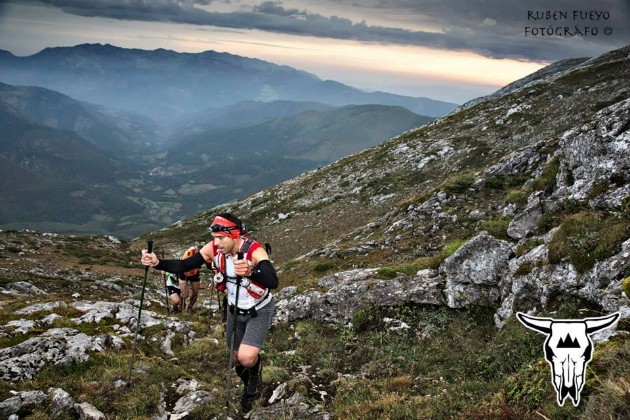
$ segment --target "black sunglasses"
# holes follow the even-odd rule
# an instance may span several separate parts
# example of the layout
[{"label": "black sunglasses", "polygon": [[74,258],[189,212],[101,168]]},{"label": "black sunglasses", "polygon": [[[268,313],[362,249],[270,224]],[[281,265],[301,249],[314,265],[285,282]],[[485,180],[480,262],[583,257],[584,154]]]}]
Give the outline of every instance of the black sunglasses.
[{"label": "black sunglasses", "polygon": [[216,224],[212,224],[208,229],[208,231],[213,232],[229,232],[233,230],[239,230],[241,229],[237,226],[224,226]]}]

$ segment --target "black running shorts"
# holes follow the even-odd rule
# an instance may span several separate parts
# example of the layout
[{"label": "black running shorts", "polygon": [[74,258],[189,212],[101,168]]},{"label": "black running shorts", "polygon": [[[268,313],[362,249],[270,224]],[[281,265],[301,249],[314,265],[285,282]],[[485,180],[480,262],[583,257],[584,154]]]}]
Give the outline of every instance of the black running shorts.
[{"label": "black running shorts", "polygon": [[[275,303],[273,297],[270,302],[263,307],[257,310],[257,316],[253,317],[249,314],[237,316],[236,329],[236,339],[234,345],[234,350],[237,350],[241,344],[249,345],[260,349],[262,348],[271,324],[275,308]],[[227,310],[227,319],[226,326],[227,332],[226,336],[228,349],[230,348],[233,328],[233,315]]]}]

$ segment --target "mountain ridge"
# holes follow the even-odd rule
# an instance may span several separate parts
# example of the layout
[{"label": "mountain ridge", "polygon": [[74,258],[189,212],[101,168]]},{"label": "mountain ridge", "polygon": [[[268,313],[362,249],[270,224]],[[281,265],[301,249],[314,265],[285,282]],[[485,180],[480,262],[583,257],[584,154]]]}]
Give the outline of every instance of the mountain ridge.
[{"label": "mountain ridge", "polygon": [[49,48],[28,57],[0,54],[0,81],[15,85],[31,84],[59,91],[77,99],[94,102],[96,98],[100,104],[128,110],[144,109],[146,115],[161,121],[170,121],[184,113],[212,107],[232,105],[243,100],[274,100],[278,99],[321,102],[335,106],[372,103],[382,101],[384,105],[402,105],[419,114],[436,117],[456,108],[456,104],[425,98],[416,98],[379,92],[369,93],[332,81],[323,81],[314,75],[288,66],[278,65],[260,60],[211,51],[200,53],[180,53],[168,50],[134,50],[99,44],[83,44],[78,46]]},{"label": "mountain ridge", "polygon": [[[99,148],[109,151],[126,152],[136,151],[143,145],[160,142],[160,137],[154,125],[144,117],[138,116],[112,109],[76,100],[68,96],[49,89],[34,86],[26,87],[19,87],[0,83],[0,101],[9,104],[38,123],[56,129],[74,132],[83,137]],[[106,140],[113,140],[112,144],[107,144]]]},{"label": "mountain ridge", "polygon": [[[279,117],[254,125],[224,131],[218,135],[212,132],[202,132],[181,140],[177,147],[198,154],[225,151],[220,155],[239,155],[240,151],[232,151],[234,143],[242,148],[254,150],[257,154],[266,155],[271,157],[275,154],[326,163],[336,160],[340,156],[346,156],[379,143],[385,138],[389,138],[400,133],[400,128],[408,129],[429,122],[431,118],[419,116],[404,108],[378,105],[354,105],[337,108],[318,110],[311,109],[284,117]],[[210,147],[203,145],[212,137],[219,137],[221,141],[212,141]],[[329,130],[336,133],[337,138],[330,138]],[[343,143],[337,140],[343,138]]]}]

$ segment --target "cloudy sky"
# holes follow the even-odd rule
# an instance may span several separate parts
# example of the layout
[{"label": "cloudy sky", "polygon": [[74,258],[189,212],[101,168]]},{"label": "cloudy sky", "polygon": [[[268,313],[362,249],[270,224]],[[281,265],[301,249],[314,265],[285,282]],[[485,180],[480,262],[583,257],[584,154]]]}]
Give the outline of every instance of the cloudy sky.
[{"label": "cloudy sky", "polygon": [[460,103],[491,92],[556,60],[574,57],[594,56],[630,44],[630,0],[283,0],[275,1],[243,0],[0,0],[0,48],[21,56],[31,55],[47,47],[75,45],[85,43],[107,43],[122,47],[148,49],[163,48],[181,52],[220,51],[287,65],[366,90],[378,90],[413,96],[423,96]]}]

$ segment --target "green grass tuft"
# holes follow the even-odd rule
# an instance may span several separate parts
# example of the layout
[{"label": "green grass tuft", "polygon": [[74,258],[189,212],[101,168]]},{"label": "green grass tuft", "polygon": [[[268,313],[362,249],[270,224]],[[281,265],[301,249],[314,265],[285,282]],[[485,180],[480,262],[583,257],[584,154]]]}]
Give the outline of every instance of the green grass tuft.
[{"label": "green grass tuft", "polygon": [[583,212],[568,217],[562,224],[549,243],[549,261],[553,264],[558,264],[566,257],[579,273],[583,273],[593,267],[597,261],[602,261],[610,257],[620,250],[621,245],[630,235],[630,220],[607,215],[599,212]]}]

